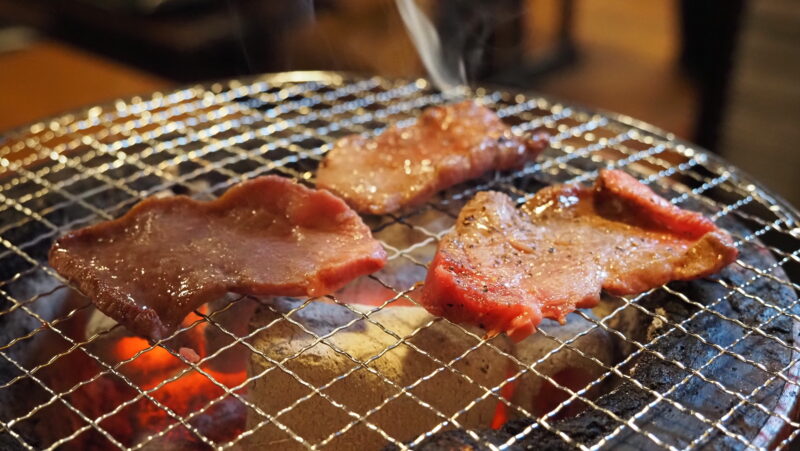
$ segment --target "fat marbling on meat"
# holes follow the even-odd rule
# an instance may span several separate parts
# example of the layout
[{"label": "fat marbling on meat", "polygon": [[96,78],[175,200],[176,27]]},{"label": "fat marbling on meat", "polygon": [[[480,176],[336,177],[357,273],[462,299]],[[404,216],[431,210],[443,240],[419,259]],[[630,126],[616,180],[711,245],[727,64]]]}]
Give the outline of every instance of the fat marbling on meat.
[{"label": "fat marbling on meat", "polygon": [[519,210],[507,195],[497,192],[481,192],[462,209],[454,230],[444,237],[429,268],[422,296],[422,303],[431,313],[446,317],[454,321],[481,325],[490,335],[504,332],[518,341],[534,332],[543,317],[564,321],[565,316],[576,309],[593,307],[598,303],[601,289],[615,295],[628,295],[642,292],[673,280],[687,280],[711,275],[736,259],[737,251],[730,236],[700,214],[678,208],[626,173],[616,170],[601,171],[593,188],[576,185],[560,185],[543,188]]},{"label": "fat marbling on meat", "polygon": [[511,129],[490,109],[469,100],[446,106],[435,106],[425,109],[415,124],[405,127],[392,126],[376,137],[370,138],[359,135],[352,135],[340,139],[325,157],[317,173],[317,186],[338,194],[360,213],[385,214],[422,203],[440,190],[479,176],[490,170],[505,170],[518,168],[535,159],[547,145],[548,141],[545,134],[537,134],[529,139],[512,134]]},{"label": "fat marbling on meat", "polygon": [[184,196],[145,199],[120,218],[71,232],[56,241],[50,250],[49,261],[52,267],[92,299],[98,309],[138,334],[154,339],[162,338],[177,327],[186,315],[206,302],[219,298],[229,291],[244,294],[300,296],[319,296],[335,291],[354,278],[377,271],[385,265],[386,253],[359,216],[341,200],[326,191],[312,190],[283,177],[266,176],[239,183],[213,202],[199,202]]}]

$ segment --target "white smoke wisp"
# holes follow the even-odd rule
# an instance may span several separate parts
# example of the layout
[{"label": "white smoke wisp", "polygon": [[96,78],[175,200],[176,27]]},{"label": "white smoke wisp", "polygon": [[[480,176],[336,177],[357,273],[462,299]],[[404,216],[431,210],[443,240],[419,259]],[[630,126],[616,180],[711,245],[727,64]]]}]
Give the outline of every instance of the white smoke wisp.
[{"label": "white smoke wisp", "polygon": [[448,97],[457,95],[460,90],[466,83],[465,68],[462,60],[458,59],[458,67],[448,67],[444,62],[440,40],[437,31],[431,22],[413,0],[395,0],[396,5],[417,51],[434,85]]}]

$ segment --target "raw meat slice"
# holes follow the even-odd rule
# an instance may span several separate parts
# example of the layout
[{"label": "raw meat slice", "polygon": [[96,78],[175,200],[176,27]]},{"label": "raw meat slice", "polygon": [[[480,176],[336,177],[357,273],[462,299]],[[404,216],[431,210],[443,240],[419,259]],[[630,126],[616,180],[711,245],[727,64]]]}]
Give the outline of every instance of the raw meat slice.
[{"label": "raw meat slice", "polygon": [[456,104],[426,108],[415,125],[403,128],[392,126],[377,137],[371,138],[355,135],[342,138],[325,157],[317,173],[317,186],[338,194],[359,212],[374,214],[390,213],[405,207],[422,203],[439,191],[456,184],[479,176],[490,170],[506,170],[520,167],[536,158],[547,145],[546,135],[538,134],[531,139],[515,136],[493,111],[472,101],[466,101]]},{"label": "raw meat slice", "polygon": [[265,176],[236,185],[218,199],[210,202],[199,202],[184,196],[145,199],[120,218],[68,233],[53,244],[49,258],[51,266],[92,299],[98,309],[138,334],[158,340],[173,330],[189,312],[229,291],[246,294],[302,296],[319,296],[335,291],[356,277],[379,270],[386,262],[385,252],[358,215],[342,201],[326,191],[312,190],[283,177]]},{"label": "raw meat slice", "polygon": [[576,308],[587,308],[598,304],[601,288],[614,295],[624,295],[642,292],[673,280],[688,280],[713,274],[736,259],[737,253],[730,236],[702,215],[676,207],[625,173],[616,171],[601,171],[594,188],[571,185],[551,186],[540,191],[519,210],[505,193],[481,192],[462,209],[454,230],[441,241],[428,273],[421,301],[430,312],[455,321],[481,325],[491,335],[503,332],[518,341],[534,332],[543,317],[564,321],[565,316]]}]

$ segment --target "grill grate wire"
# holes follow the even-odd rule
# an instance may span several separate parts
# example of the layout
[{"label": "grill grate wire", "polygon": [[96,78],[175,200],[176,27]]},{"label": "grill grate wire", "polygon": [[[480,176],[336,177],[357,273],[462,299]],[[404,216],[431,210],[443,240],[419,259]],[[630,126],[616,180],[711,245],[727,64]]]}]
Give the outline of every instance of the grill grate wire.
[{"label": "grill grate wire", "polygon": [[[781,272],[795,274],[800,262],[800,235],[797,212],[735,169],[667,134],[625,116],[595,113],[538,97],[477,88],[468,93],[495,109],[519,134],[546,127],[554,136],[552,147],[538,162],[516,172],[495,174],[450,190],[416,211],[382,217],[374,233],[396,226],[408,227],[420,235],[419,241],[402,249],[384,241],[390,260],[403,259],[424,269],[425,264],[413,255],[414,250],[437,242],[446,231],[431,231],[413,220],[423,211],[434,210],[453,218],[459,204],[483,189],[500,189],[523,202],[536,191],[525,188],[530,179],[542,183],[591,181],[600,168],[624,168],[655,189],[672,190],[671,202],[710,209],[712,219],[733,218],[749,226],[750,234],[733,233],[739,247],[756,246],[771,253],[776,263],[760,268],[741,260],[734,263],[753,276],[739,287],[713,278],[728,294],[707,304],[667,285],[630,298],[618,298],[621,304],[602,319],[578,312],[592,326],[567,340],[539,331],[557,345],[535,362],[524,361],[470,330],[461,328],[475,343],[451,361],[441,361],[409,340],[441,319],[435,318],[402,336],[370,318],[372,314],[401,299],[414,299],[376,274],[368,277],[396,295],[368,312],[357,310],[332,295],[326,298],[352,311],[356,318],[321,337],[293,317],[308,301],[278,318],[243,335],[232,332],[216,319],[246,296],[210,313],[196,312],[202,318],[126,360],[108,362],[89,346],[105,339],[121,326],[98,332],[80,342],[69,337],[58,326],[94,308],[87,302],[51,320],[36,312],[35,305],[72,286],[29,250],[77,227],[119,216],[136,202],[174,186],[207,181],[194,195],[212,197],[238,181],[270,172],[313,185],[315,167],[337,138],[350,133],[378,133],[388,122],[408,123],[423,107],[447,100],[424,81],[350,77],[332,73],[294,73],[205,85],[118,102],[38,123],[0,139],[0,164],[7,173],[0,188],[0,214],[14,219],[0,225],[0,266],[15,258],[28,266],[0,281],[0,290],[5,302],[0,318],[23,314],[39,325],[0,344],[0,356],[19,373],[0,384],[0,394],[27,380],[47,391],[50,399],[13,418],[0,417],[0,433],[7,433],[24,448],[35,449],[16,429],[41,411],[59,403],[77,415],[85,424],[41,448],[55,450],[93,429],[119,449],[143,449],[176,428],[184,428],[210,448],[234,448],[267,424],[275,425],[291,439],[308,448],[321,448],[360,423],[401,449],[416,445],[446,427],[460,427],[463,414],[487,399],[502,403],[522,417],[534,414],[500,395],[503,387],[533,373],[569,394],[569,398],[499,446],[485,443],[491,449],[511,448],[537,428],[552,432],[571,447],[594,450],[610,446],[616,438],[631,432],[645,437],[650,447],[672,449],[702,447],[712,436],[724,435],[738,448],[766,448],[771,443],[760,437],[745,436],[730,427],[730,420],[747,407],[764,413],[770,431],[793,428],[774,445],[783,449],[797,436],[800,425],[788,409],[765,404],[759,393],[776,381],[785,384],[786,393],[797,395],[800,347],[766,331],[777,319],[790,317],[795,329],[799,323],[797,300],[783,307],[748,290],[749,284],[766,280],[800,294],[797,278],[781,276]],[[321,441],[314,444],[280,421],[292,408],[317,396],[343,412],[351,421]],[[166,428],[129,446],[102,427],[102,422],[144,398],[174,419]],[[412,400],[441,420],[437,426],[406,444],[407,437],[394,437],[369,420],[371,415],[401,396]],[[193,371],[201,373],[222,390],[221,396],[182,416],[153,398],[153,392]],[[230,442],[220,443],[204,435],[191,421],[228,397],[238,400],[258,422]],[[324,390],[360,370],[370,372],[396,391],[361,415],[329,396]],[[109,374],[123,381],[137,395],[94,419],[69,403],[69,394]],[[450,416],[414,395],[414,388],[447,371],[483,391]],[[202,368],[204,363],[238,345],[268,361],[271,366],[231,389]],[[264,411],[242,392],[257,380],[268,379],[273,372],[285,372],[310,392],[273,415]],[[352,362],[352,368],[321,386],[309,383],[286,365],[320,342]],[[401,345],[434,361],[438,368],[410,385],[400,386],[369,364]],[[158,346],[184,362],[184,368],[152,388],[143,388],[125,375],[119,368]],[[537,368],[564,349],[574,351],[600,367],[604,373],[579,390],[571,390]],[[654,398],[630,417],[621,417],[587,395],[591,389],[615,377],[631,383]],[[585,443],[559,429],[557,415],[575,401],[609,417],[616,426],[611,433]],[[368,359],[358,359],[326,339],[360,321],[372,323],[396,341]],[[312,344],[278,361],[251,345],[251,338],[284,320],[313,336]],[[487,348],[516,364],[518,370],[495,387],[483,386],[455,366],[478,348]],[[42,371],[75,351],[84,354],[103,368],[99,373],[62,392],[53,391],[39,376]],[[205,323],[232,341],[195,364],[163,344]],[[737,399],[734,407],[711,418],[672,397],[681,386],[699,381]],[[704,431],[688,442],[646,428],[648,413],[666,404],[702,423]],[[764,373],[767,382],[750,390],[740,390],[706,375],[703,371],[722,357],[731,357]],[[645,354],[675,366],[685,375],[668,390],[657,391],[628,374],[628,365]],[[575,342],[595,329],[602,329],[635,349],[621,361],[610,365],[576,347]],[[713,349],[715,355],[697,367],[688,366],[653,348],[656,343],[677,332]],[[667,326],[644,344],[609,326],[609,321],[630,307]],[[28,369],[13,352],[48,330],[70,345],[43,362]],[[737,344],[758,336],[791,353],[791,360],[778,371],[737,351]],[[697,315],[711,315],[745,332],[731,343],[717,343],[686,327]],[[773,313],[769,317],[745,322],[714,309],[733,295],[748,297]],[[639,302],[649,295],[661,291],[677,297],[697,310],[679,322]],[[18,300],[9,288],[40,275],[53,280],[56,285]],[[60,222],[51,218],[75,206],[87,214]],[[7,238],[34,228],[42,232],[22,242]],[[96,201],[110,191],[123,199],[109,206]],[[39,208],[36,203],[54,194],[61,200]],[[480,442],[479,432],[467,430],[472,438]]]}]

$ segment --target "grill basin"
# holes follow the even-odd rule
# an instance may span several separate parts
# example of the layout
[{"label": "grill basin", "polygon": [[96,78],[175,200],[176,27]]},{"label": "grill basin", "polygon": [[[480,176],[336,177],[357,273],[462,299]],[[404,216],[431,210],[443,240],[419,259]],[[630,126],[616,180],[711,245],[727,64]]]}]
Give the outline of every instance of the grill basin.
[{"label": "grill basin", "polygon": [[[797,211],[725,162],[670,135],[628,117],[589,111],[536,96],[476,88],[463,93],[489,105],[520,134],[543,128],[554,136],[552,146],[538,162],[519,171],[493,174],[448,190],[421,207],[395,216],[366,218],[391,255],[389,268],[358,283],[388,295],[379,310],[395,302],[414,302],[414,283],[422,279],[436,242],[453,222],[462,204],[480,189],[501,190],[521,200],[550,183],[589,182],[601,167],[624,168],[682,207],[703,211],[737,238],[741,259],[714,279],[672,284],[632,298],[607,299],[605,311],[575,313],[615,339],[621,357],[612,364],[596,360],[602,374],[580,389],[568,389],[540,371],[547,361],[566,351],[581,353],[575,343],[588,331],[568,338],[540,331],[557,345],[539,360],[525,360],[469,330],[450,324],[474,342],[462,356],[433,367],[472,385],[460,409],[448,414],[414,399],[414,389],[427,375],[394,390],[394,394],[440,418],[439,425],[416,437],[395,436],[371,422],[372,411],[357,411],[331,401],[330,408],[342,410],[351,422],[322,440],[302,436],[284,424],[294,406],[273,415],[262,410],[246,393],[256,384],[268,384],[272,377],[292,378],[325,400],[324,383],[306,381],[277,364],[274,375],[249,372],[241,380],[228,378],[224,361],[254,354],[253,337],[271,324],[246,328],[224,317],[248,299],[216,304],[171,337],[123,360],[107,350],[126,332],[119,327],[85,329],[94,308],[45,264],[49,244],[65,231],[121,215],[141,198],[161,192],[189,193],[199,198],[215,197],[237,181],[263,174],[285,175],[311,185],[320,159],[336,139],[351,133],[376,133],[391,122],[409,123],[423,107],[448,101],[424,80],[390,80],[321,72],[295,72],[195,86],[99,106],[37,123],[0,137],[0,211],[0,291],[0,446],[10,449],[105,447],[128,449],[184,445],[224,449],[246,443],[263,426],[279,428],[289,442],[308,448],[323,447],[357,425],[366,425],[394,448],[470,443],[482,449],[533,446],[561,448],[732,448],[788,446],[800,425],[791,415],[798,391],[798,289],[800,281],[800,231]],[[500,396],[505,386],[532,373],[567,391],[568,399],[543,418],[527,418],[527,409]],[[191,377],[206,378],[220,394],[179,411],[158,395],[172,382]],[[507,377],[494,386],[465,378],[459,367],[473,353],[490,353],[514,363]],[[180,360],[180,369],[160,384],[142,383],[129,369],[153,349]],[[464,417],[484,402],[503,403],[516,418],[498,431],[459,428]],[[163,419],[152,432],[121,432],[110,425],[112,418],[144,407],[161,412]],[[101,382],[125,389],[129,397],[115,405],[86,409],[75,397]],[[214,347],[196,365],[181,358],[175,346],[202,331]],[[247,414],[247,423],[230,438],[208,426],[221,421]],[[84,362],[95,370],[74,380],[57,376],[67,363]],[[388,346],[410,347],[406,330]],[[349,356],[354,367],[364,369],[370,358]],[[291,324],[293,312],[281,312],[276,324]],[[586,410],[576,416],[564,415],[580,402]],[[325,300],[339,303],[348,296],[342,292]],[[597,399],[592,394],[601,384],[607,393]],[[369,321],[369,314],[359,314],[355,321]]]}]

